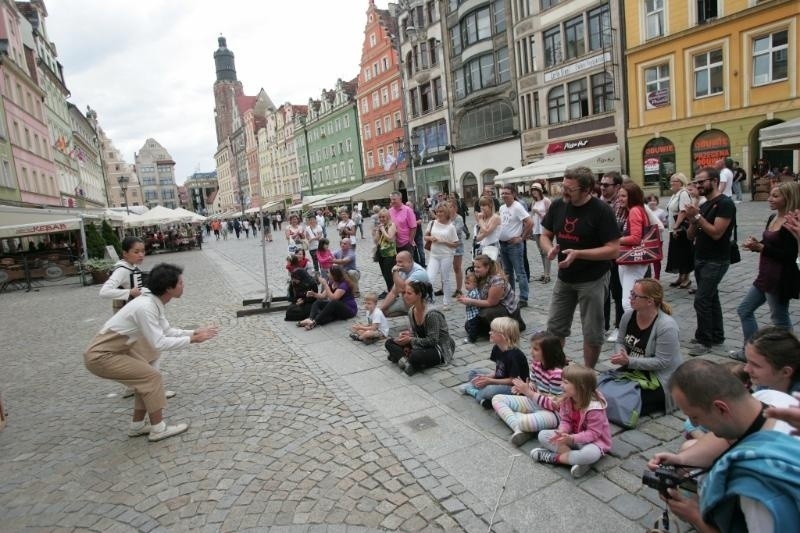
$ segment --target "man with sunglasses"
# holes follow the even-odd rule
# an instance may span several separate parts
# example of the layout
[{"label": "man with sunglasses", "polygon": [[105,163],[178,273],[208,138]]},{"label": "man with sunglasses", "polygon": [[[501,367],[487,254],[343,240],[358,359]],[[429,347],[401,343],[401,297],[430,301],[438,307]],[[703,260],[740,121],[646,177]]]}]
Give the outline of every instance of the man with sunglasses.
[{"label": "man with sunglasses", "polygon": [[722,345],[725,339],[723,318],[718,289],[720,283],[730,266],[730,246],[731,236],[736,223],[736,207],[734,201],[719,190],[720,171],[712,167],[705,167],[697,173],[693,182],[697,187],[699,194],[706,197],[706,202],[700,207],[690,204],[685,207],[686,219],[692,222],[687,232],[688,237],[695,240],[695,273],[697,288],[694,298],[694,306],[697,317],[697,326],[692,343],[696,345],[688,352],[692,357],[709,353],[715,345]]},{"label": "man with sunglasses", "polygon": [[[618,256],[621,233],[612,211],[608,205],[592,195],[595,179],[591,170],[585,166],[565,170],[561,198],[553,202],[542,223],[541,245],[550,260],[558,259],[558,277],[552,295],[547,327],[548,332],[563,339],[570,335],[573,317],[576,307],[580,306],[585,366],[595,368],[604,340],[603,307],[608,289],[610,264]],[[553,244],[553,238],[558,239],[558,245]]]}]

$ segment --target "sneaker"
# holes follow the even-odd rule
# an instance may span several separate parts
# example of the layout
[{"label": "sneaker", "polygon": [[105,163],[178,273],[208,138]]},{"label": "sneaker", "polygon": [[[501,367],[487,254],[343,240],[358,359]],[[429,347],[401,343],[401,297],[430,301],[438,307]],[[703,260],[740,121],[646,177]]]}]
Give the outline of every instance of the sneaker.
[{"label": "sneaker", "polygon": [[443,296],[443,289],[442,291],[441,289],[434,292],[434,296]]},{"label": "sneaker", "polygon": [[712,350],[711,346],[699,344],[689,350],[688,353],[689,356],[695,357],[709,354]]},{"label": "sneaker", "polygon": [[151,442],[156,442],[185,432],[188,428],[188,424],[184,423],[168,426],[163,420],[162,422],[151,427],[148,439]]},{"label": "sneaker", "polygon": [[744,355],[743,350],[739,349],[735,350],[729,350],[727,354],[728,357],[736,361],[742,362],[746,362],[746,358]]},{"label": "sneaker", "polygon": [[523,308],[527,308],[528,306],[528,301],[526,300],[520,300],[518,304],[519,309]]},{"label": "sneaker", "polygon": [[591,469],[591,465],[587,464],[588,465],[576,465],[572,466],[570,471],[573,478],[579,478],[583,476]]},{"label": "sneaker", "polygon": [[618,330],[616,327],[609,335],[607,338],[608,343],[609,342],[616,342],[618,339]]},{"label": "sneaker", "polygon": [[480,401],[479,403],[484,409],[488,410],[492,410],[493,408],[491,399],[485,398],[481,400]]},{"label": "sneaker", "polygon": [[151,431],[151,425],[144,420],[140,422],[131,422],[129,427],[128,434],[129,437],[136,437],[149,434]]},{"label": "sneaker", "polygon": [[468,390],[469,386],[470,388],[471,383],[468,382],[463,384],[458,387],[458,390],[461,394],[465,395],[469,395]]},{"label": "sneaker", "polygon": [[466,344],[464,345],[470,344],[474,344],[475,342],[475,341],[467,337],[463,339],[462,340],[462,344]]},{"label": "sneaker", "polygon": [[407,363],[404,369],[405,374],[409,376],[413,375],[416,371],[412,365]]},{"label": "sneaker", "polygon": [[360,341],[359,335],[355,333],[350,333],[349,336],[349,338],[355,341]]},{"label": "sneaker", "polygon": [[171,390],[165,390],[165,397],[168,399],[172,398],[176,396],[176,392]]},{"label": "sneaker", "polygon": [[520,446],[532,438],[534,434],[520,431],[515,431],[512,435],[510,439],[511,443],[516,446]]},{"label": "sneaker", "polygon": [[405,357],[401,357],[397,362],[398,367],[402,370],[404,370],[408,365],[408,359]]},{"label": "sneaker", "polygon": [[530,453],[530,457],[538,462],[548,464],[558,464],[556,459],[558,454],[544,448],[534,448]]}]

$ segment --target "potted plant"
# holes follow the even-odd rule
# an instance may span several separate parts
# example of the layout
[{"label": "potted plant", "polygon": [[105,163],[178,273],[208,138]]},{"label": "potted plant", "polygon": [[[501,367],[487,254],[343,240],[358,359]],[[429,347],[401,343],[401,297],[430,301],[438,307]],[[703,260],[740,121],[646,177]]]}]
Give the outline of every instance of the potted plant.
[{"label": "potted plant", "polygon": [[90,258],[84,262],[84,267],[91,275],[94,283],[99,284],[103,283],[109,278],[115,263],[109,259],[99,258]]}]

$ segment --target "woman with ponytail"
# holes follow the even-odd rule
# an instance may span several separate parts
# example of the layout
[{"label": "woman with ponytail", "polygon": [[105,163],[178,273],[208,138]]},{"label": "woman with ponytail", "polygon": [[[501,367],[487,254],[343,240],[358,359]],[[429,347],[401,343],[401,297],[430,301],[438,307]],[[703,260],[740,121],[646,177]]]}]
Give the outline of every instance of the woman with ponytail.
[{"label": "woman with ponytail", "polygon": [[671,397],[666,388],[672,374],[682,362],[679,340],[679,326],[671,315],[671,307],[663,300],[664,296],[663,288],[657,280],[649,279],[640,279],[635,282],[629,295],[631,310],[625,313],[620,322],[618,339],[615,352],[610,358],[611,363],[620,367],[618,374],[640,383],[642,402],[640,415],[644,416],[657,411],[668,412],[674,409]]}]

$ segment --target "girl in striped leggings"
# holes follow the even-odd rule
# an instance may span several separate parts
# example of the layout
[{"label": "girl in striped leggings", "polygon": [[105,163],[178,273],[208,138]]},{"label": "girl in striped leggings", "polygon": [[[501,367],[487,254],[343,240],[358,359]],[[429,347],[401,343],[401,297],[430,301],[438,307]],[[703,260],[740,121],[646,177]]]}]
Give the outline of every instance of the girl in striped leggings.
[{"label": "girl in striped leggings", "polygon": [[519,447],[541,430],[557,428],[559,423],[558,413],[559,407],[556,398],[562,394],[562,370],[567,362],[560,339],[545,332],[538,332],[531,337],[531,367],[530,378],[527,382],[515,378],[512,383],[512,395],[495,395],[492,400],[492,407],[501,418],[512,430],[511,442]]}]

